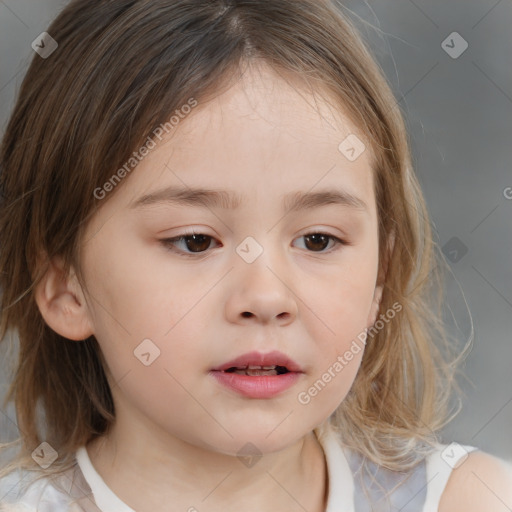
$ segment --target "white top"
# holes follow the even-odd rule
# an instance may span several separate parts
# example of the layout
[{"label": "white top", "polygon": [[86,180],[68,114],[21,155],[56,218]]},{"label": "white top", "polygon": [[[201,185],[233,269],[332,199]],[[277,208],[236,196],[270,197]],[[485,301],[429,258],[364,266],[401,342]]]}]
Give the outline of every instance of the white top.
[{"label": "white top", "polygon": [[[323,449],[326,458],[329,487],[326,512],[381,512],[395,510],[402,512],[437,512],[440,499],[452,470],[460,464],[475,447],[453,443],[449,445],[439,444],[436,450],[412,470],[404,472],[395,472],[372,463],[360,455],[342,447],[337,435],[328,425],[314,431]],[[0,512],[136,512],[112,492],[92,465],[86,449],[82,446],[76,453],[77,464],[55,481],[44,478],[31,484],[29,472],[20,476],[20,472],[13,472],[0,480]]]}]

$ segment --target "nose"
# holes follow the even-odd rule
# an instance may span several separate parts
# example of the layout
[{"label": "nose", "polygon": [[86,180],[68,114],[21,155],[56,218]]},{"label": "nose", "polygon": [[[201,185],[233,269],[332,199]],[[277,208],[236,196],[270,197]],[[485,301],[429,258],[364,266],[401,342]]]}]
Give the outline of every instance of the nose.
[{"label": "nose", "polygon": [[289,273],[270,266],[267,258],[261,257],[250,264],[243,261],[238,261],[236,270],[232,274],[232,287],[226,303],[226,315],[229,322],[245,324],[251,322],[264,324],[277,323],[283,326],[293,322],[298,314],[297,298],[291,286]]}]

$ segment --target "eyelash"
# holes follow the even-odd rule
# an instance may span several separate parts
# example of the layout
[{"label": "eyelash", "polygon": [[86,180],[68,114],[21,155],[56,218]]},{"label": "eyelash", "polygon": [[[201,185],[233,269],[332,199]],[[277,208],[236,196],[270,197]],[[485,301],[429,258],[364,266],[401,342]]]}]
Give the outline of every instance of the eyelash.
[{"label": "eyelash", "polygon": [[[193,231],[193,232],[184,233],[178,236],[171,238],[167,238],[159,240],[166,250],[173,252],[185,257],[199,257],[205,254],[208,250],[194,253],[192,252],[186,252],[178,249],[173,245],[177,242],[185,240],[185,239],[194,235],[201,235],[214,240],[214,237],[212,237],[203,233]],[[336,251],[340,249],[340,246],[346,246],[350,245],[348,242],[328,233],[320,231],[311,231],[300,236],[299,238],[302,238],[313,235],[322,235],[333,240],[335,244],[331,249],[324,251],[307,251],[316,254],[328,254]]]}]

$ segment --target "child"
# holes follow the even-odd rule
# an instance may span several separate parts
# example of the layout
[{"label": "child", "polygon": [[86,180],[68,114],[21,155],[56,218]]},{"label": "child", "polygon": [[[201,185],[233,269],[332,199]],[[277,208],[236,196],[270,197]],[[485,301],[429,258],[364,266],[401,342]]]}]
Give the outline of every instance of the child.
[{"label": "child", "polygon": [[2,142],[0,227],[2,280],[2,338],[9,329],[18,333],[20,352],[8,397],[15,402],[22,449],[0,479],[0,510],[122,512],[272,510],[280,512],[403,511],[504,511],[512,508],[512,471],[503,461],[465,445],[440,443],[437,432],[449,419],[454,362],[430,294],[439,278],[426,207],[413,171],[403,120],[385,79],[340,7],[323,0],[74,0],[62,11],[39,42]]}]

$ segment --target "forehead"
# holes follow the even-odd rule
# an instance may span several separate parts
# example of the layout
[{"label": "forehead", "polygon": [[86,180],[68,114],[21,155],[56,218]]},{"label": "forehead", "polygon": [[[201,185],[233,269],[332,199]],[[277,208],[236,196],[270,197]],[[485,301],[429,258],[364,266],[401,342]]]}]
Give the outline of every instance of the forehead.
[{"label": "forehead", "polygon": [[[139,198],[165,187],[200,188],[235,191],[240,203],[267,200],[274,194],[278,200],[291,193],[330,189],[343,191],[366,202],[373,209],[373,185],[370,147],[368,142],[342,109],[328,94],[309,91],[301,81],[290,75],[281,75],[265,66],[254,66],[245,71],[238,81],[206,103],[199,101],[197,106],[180,120],[174,127],[139,164],[128,181],[124,195],[130,205]],[[349,151],[352,147],[360,154],[354,159]]]},{"label": "forehead", "polygon": [[[251,64],[244,72],[241,77],[226,90],[209,101],[196,107],[166,138],[167,143],[177,138],[175,149],[191,144],[199,147],[198,139],[209,140],[216,138],[218,142],[227,137],[233,150],[233,143],[250,143],[248,135],[258,137],[251,140],[255,149],[263,140],[269,148],[275,148],[283,145],[277,137],[284,137],[290,139],[288,146],[303,146],[305,151],[313,144],[324,144],[332,149],[337,149],[340,142],[349,135],[357,136],[363,142],[365,138],[357,126],[351,120],[346,110],[325,86],[320,86],[318,82],[306,82],[300,77],[287,72],[274,70],[264,63]],[[369,150],[365,155],[369,162],[371,158]],[[364,145],[371,150],[368,143]]]}]

